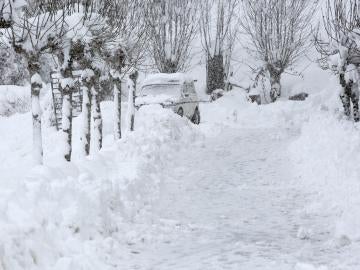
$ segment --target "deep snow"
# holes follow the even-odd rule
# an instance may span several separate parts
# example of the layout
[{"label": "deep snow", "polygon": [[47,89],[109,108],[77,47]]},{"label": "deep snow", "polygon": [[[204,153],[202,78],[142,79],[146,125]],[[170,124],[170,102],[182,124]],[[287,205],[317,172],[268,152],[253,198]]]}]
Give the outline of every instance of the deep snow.
[{"label": "deep snow", "polygon": [[359,217],[359,171],[357,167],[359,157],[358,126],[340,116],[336,93],[324,92],[313,96],[304,103],[281,100],[275,104],[260,106],[248,103],[241,91],[233,91],[214,103],[201,105],[203,124],[196,126],[169,111],[156,106],[143,107],[137,114],[135,132],[126,134],[120,142],[113,142],[112,102],[102,103],[105,137],[103,150],[84,159],[79,148],[81,119],[75,119],[74,146],[74,161],[70,164],[61,161],[60,134],[48,127],[43,129],[44,141],[45,166],[31,168],[31,117],[29,113],[0,118],[0,270],[36,269],[57,270],[84,269],[175,269],[236,269],[355,270],[360,268]]}]

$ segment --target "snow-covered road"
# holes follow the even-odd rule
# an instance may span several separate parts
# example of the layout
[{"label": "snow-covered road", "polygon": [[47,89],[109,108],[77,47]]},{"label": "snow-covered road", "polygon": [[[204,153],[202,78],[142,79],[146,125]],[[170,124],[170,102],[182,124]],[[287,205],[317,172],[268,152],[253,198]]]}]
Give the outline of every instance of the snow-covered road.
[{"label": "snow-covered road", "polygon": [[131,245],[130,265],[125,266],[131,269],[177,270],[224,269],[318,269],[302,264],[302,262],[316,265],[329,264],[338,258],[332,257],[337,251],[325,250],[326,234],[310,240],[306,230],[310,226],[314,230],[326,221],[326,217],[307,217],[302,210],[310,195],[305,193],[296,185],[286,147],[296,136],[292,130],[275,128],[269,129],[233,129],[229,128],[216,137],[208,138],[194,146],[186,147],[180,152],[173,153],[173,159],[168,162],[169,169],[164,171],[160,202],[154,206],[155,214],[152,226],[148,225],[154,241]]},{"label": "snow-covered road", "polygon": [[[258,107],[246,104],[238,110],[238,101],[230,97],[225,103],[235,102],[233,107],[215,103],[204,109],[204,123],[198,127],[168,111],[150,109],[138,115],[138,127],[135,132],[117,143],[108,140],[102,152],[85,160],[75,159],[72,165],[61,162],[55,148],[58,134],[45,128],[45,166],[31,170],[31,119],[29,114],[0,119],[1,140],[7,142],[0,145],[1,174],[0,207],[0,269],[49,269],[59,270],[82,269],[167,270],[257,270],[358,270],[360,265],[360,242],[335,233],[339,211],[325,211],[319,199],[319,190],[303,181],[307,174],[294,161],[292,151],[295,145],[296,153],[303,153],[298,141],[311,148],[312,139],[304,138],[302,126],[308,115],[306,106],[287,102]],[[111,139],[111,117],[106,117],[105,131]],[[103,108],[106,115],[111,115],[111,103]],[[309,183],[316,182],[318,178],[314,177]],[[23,127],[21,134],[18,126]]]}]

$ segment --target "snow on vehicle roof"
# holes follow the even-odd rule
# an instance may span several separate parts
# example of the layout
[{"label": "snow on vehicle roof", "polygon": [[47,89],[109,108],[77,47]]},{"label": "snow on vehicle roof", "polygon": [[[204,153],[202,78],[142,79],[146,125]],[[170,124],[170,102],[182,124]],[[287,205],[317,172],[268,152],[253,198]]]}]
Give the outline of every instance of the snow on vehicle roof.
[{"label": "snow on vehicle roof", "polygon": [[152,74],[147,77],[144,81],[143,85],[163,84],[182,84],[186,82],[193,82],[193,80],[189,75],[182,73],[164,74],[166,73],[159,73],[155,74]]}]

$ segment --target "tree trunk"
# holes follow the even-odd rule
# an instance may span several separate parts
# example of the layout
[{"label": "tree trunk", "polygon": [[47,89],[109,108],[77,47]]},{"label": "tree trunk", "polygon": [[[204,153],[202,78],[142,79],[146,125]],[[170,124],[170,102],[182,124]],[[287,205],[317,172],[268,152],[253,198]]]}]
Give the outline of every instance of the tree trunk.
[{"label": "tree trunk", "polygon": [[342,102],[344,109],[344,114],[348,117],[350,117],[351,113],[351,104],[352,102],[353,110],[353,117],[355,122],[359,122],[360,121],[359,108],[359,94],[358,85],[352,81],[348,82],[349,83],[345,82],[343,75],[340,78],[341,85],[343,86],[343,89],[340,95],[340,98]]},{"label": "tree trunk", "polygon": [[67,63],[65,68],[61,70],[63,78],[60,84],[63,97],[62,116],[62,130],[64,134],[64,157],[66,161],[70,162],[72,153],[72,95],[74,91],[73,66],[73,57],[72,53],[71,56]]},{"label": "tree trunk", "polygon": [[352,90],[351,96],[351,100],[353,105],[353,115],[355,123],[360,121],[359,108],[359,98],[358,85],[356,84],[354,84]]},{"label": "tree trunk", "polygon": [[129,106],[132,105],[129,108],[130,117],[129,122],[130,120],[129,127],[131,132],[134,131],[135,119],[135,108],[136,90],[136,86],[138,75],[139,75],[137,71],[135,71],[129,76],[130,80],[129,99],[129,103],[128,101]]},{"label": "tree trunk", "polygon": [[82,112],[82,118],[83,123],[82,130],[81,138],[82,146],[82,150],[84,155],[87,156],[90,154],[91,136],[91,94],[92,84],[89,82],[83,82],[84,87],[83,88]]},{"label": "tree trunk", "polygon": [[121,91],[121,80],[118,78],[113,78],[113,82],[114,100],[114,136],[115,140],[120,140],[122,136],[121,127],[121,113],[122,115],[121,108],[122,110],[121,103]]},{"label": "tree trunk", "polygon": [[43,165],[43,156],[42,135],[41,112],[39,96],[42,86],[39,73],[35,73],[31,79],[31,89],[32,111],[33,133],[33,156],[34,164],[39,165]]},{"label": "tree trunk", "polygon": [[100,103],[99,94],[100,88],[99,84],[99,80],[97,79],[95,83],[95,87],[92,88],[92,109],[94,133],[94,145],[95,151],[99,151],[102,147],[102,143],[103,137],[102,131],[103,126],[102,119]]},{"label": "tree trunk", "polygon": [[220,89],[224,90],[225,86],[224,75],[224,70],[223,55],[219,54],[221,55],[216,55],[212,57],[208,54],[207,65],[207,94],[211,94],[214,90]]},{"label": "tree trunk", "polygon": [[351,107],[350,97],[351,93],[349,93],[349,88],[346,86],[344,87],[340,95],[340,98],[342,102],[344,108],[344,112],[345,116],[350,117],[351,111],[350,105]]},{"label": "tree trunk", "polygon": [[278,71],[277,69],[273,67],[268,65],[268,69],[270,78],[270,83],[271,87],[270,92],[270,96],[271,102],[275,102],[281,95],[281,79],[282,71]]},{"label": "tree trunk", "polygon": [[134,90],[135,88],[134,81],[130,79],[129,81],[128,88],[128,124],[127,122],[128,131],[132,132],[133,130],[134,132],[135,111],[134,102]]},{"label": "tree trunk", "polygon": [[69,162],[71,161],[72,149],[72,99],[73,87],[69,85],[68,85],[62,89],[63,95],[62,117],[62,130],[65,136],[65,143],[64,156],[65,160]]},{"label": "tree trunk", "polygon": [[351,110],[350,107],[351,106],[350,101],[351,89],[349,88],[345,79],[345,77],[344,73],[341,73],[339,77],[340,83],[341,87],[342,85],[342,90],[340,94],[340,98],[344,108],[344,114],[348,117],[350,117]]}]

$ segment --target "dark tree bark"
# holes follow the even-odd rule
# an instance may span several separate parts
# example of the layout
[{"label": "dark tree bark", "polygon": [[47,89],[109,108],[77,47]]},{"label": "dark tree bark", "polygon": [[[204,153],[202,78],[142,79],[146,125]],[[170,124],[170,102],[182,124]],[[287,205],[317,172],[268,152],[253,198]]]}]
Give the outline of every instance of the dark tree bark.
[{"label": "dark tree bark", "polygon": [[105,76],[101,78],[100,83],[100,93],[99,97],[101,102],[104,101],[108,100],[112,100],[113,94],[113,82],[110,76]]},{"label": "dark tree bark", "polygon": [[359,108],[359,94],[357,88],[355,91],[354,88],[351,95],[351,99],[353,106],[353,115],[355,123],[360,121]]},{"label": "dark tree bark", "polygon": [[61,72],[64,79],[61,83],[61,89],[63,97],[62,116],[62,130],[65,135],[65,142],[64,157],[66,161],[70,162],[72,154],[72,95],[74,91],[73,67],[73,61],[74,55],[70,52],[70,58],[65,68]]},{"label": "dark tree bark", "polygon": [[207,94],[211,94],[214,90],[221,89],[225,90],[223,89],[225,88],[224,67],[223,55],[216,55],[212,57],[212,56],[208,55],[207,62]]},{"label": "dark tree bark", "polygon": [[93,88],[92,99],[92,104],[93,108],[92,115],[93,113],[94,133],[94,144],[96,151],[97,151],[101,150],[102,146],[103,136],[103,126],[101,110],[100,103],[100,87],[99,76],[95,74],[95,87]]},{"label": "dark tree bark", "polygon": [[283,72],[283,71],[276,68],[270,65],[268,65],[267,68],[269,73],[270,79],[270,83],[271,87],[270,92],[270,98],[272,102],[275,102],[281,95],[281,76]]},{"label": "dark tree bark", "polygon": [[83,86],[84,84],[83,93],[82,107],[83,121],[83,127],[81,140],[82,140],[84,154],[87,156],[90,154],[91,134],[91,90],[93,86],[93,84],[92,80],[83,80]]},{"label": "dark tree bark", "polygon": [[132,91],[132,96],[131,94],[132,100],[128,100],[132,103],[131,105],[131,109],[130,114],[131,112],[130,119],[130,131],[134,131],[135,119],[135,107],[136,91],[136,87],[138,76],[139,75],[137,71],[134,71],[129,77],[132,82],[132,89],[129,90]]},{"label": "dark tree bark", "polygon": [[344,109],[344,114],[348,117],[350,117],[351,113],[351,104],[353,107],[353,115],[355,123],[360,121],[359,108],[359,100],[358,85],[353,82],[352,80],[348,82],[347,83],[344,77],[344,74],[340,74],[340,84],[342,85],[343,89],[340,95],[340,98],[342,102]]},{"label": "dark tree bark", "polygon": [[69,162],[71,161],[72,149],[72,98],[73,88],[69,86],[66,86],[66,87],[62,89],[63,97],[63,104],[62,111],[63,109],[62,124],[62,130],[66,136],[66,146],[65,150],[64,155],[65,160]]},{"label": "dark tree bark", "polygon": [[114,134],[115,140],[118,140],[122,138],[121,121],[122,111],[121,113],[122,107],[121,105],[122,99],[121,95],[122,93],[121,79],[116,77],[112,77],[113,82],[114,100],[115,119],[114,120]]}]

